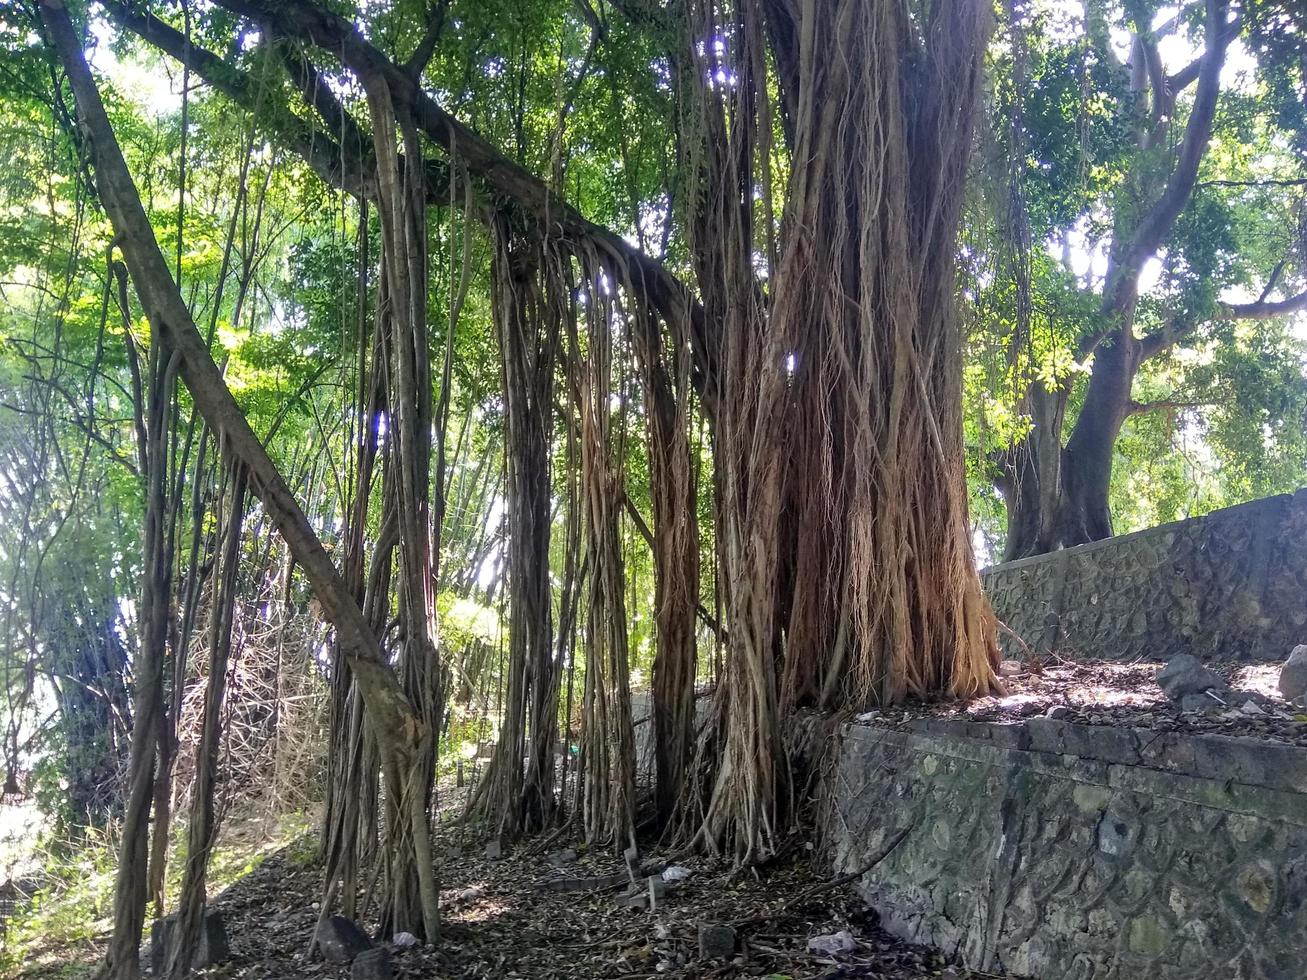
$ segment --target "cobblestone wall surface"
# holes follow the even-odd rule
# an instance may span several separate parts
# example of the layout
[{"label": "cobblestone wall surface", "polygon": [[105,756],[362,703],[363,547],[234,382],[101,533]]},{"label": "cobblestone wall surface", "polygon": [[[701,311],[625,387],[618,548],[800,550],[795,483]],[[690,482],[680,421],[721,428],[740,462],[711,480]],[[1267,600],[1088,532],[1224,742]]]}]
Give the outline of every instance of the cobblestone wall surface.
[{"label": "cobblestone wall surface", "polygon": [[908,732],[852,726],[843,745],[828,820],[837,873],[859,870],[903,827],[912,827],[900,847],[862,879],[862,890],[892,933],[954,952],[972,967],[1056,980],[1194,980],[1300,980],[1307,975],[1307,749],[1226,736],[1183,736],[1034,719],[1017,725],[940,721],[918,722]]},{"label": "cobblestone wall surface", "polygon": [[[1196,518],[1041,556],[994,566],[981,574],[999,618],[1037,653],[1052,652],[1083,658],[1164,660],[1177,653],[1189,653],[1208,661],[1283,659],[1295,645],[1307,642],[1307,489],[1293,494],[1262,499]],[[1002,639],[1008,656],[1021,656],[1021,646],[1005,634]]]}]

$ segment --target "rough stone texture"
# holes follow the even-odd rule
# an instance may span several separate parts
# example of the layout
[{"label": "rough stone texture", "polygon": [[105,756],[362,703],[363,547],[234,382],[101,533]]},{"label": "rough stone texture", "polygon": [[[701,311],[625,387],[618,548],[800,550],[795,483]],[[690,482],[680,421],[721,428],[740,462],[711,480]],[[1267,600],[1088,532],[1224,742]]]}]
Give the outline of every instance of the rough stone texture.
[{"label": "rough stone texture", "polygon": [[[652,722],[652,698],[647,692],[632,692],[631,701],[634,732],[636,771],[637,780],[644,784],[652,784],[656,769],[654,736]],[[704,724],[711,711],[711,698],[708,692],[702,691],[696,694],[695,707],[695,727],[696,731]]]},{"label": "rough stone texture", "polygon": [[699,928],[699,940],[700,956],[705,959],[726,958],[734,956],[736,941],[736,932],[732,927],[724,925],[701,924]]},{"label": "rough stone texture", "polygon": [[1286,699],[1291,700],[1304,696],[1307,692],[1307,644],[1296,646],[1281,670],[1278,685],[1280,692]]},{"label": "rough stone texture", "polygon": [[[997,565],[981,574],[998,616],[1037,653],[1053,652],[1083,658],[1118,660],[1164,660],[1186,652],[1204,661],[1283,660],[1296,645],[1307,642],[1307,489],[1293,494],[1262,499],[1195,518],[1038,557]],[[1022,657],[1021,645],[1004,633],[1005,656]]]},{"label": "rough stone texture", "polygon": [[[193,969],[201,969],[224,962],[231,956],[224,921],[220,913],[213,910],[206,910],[204,917],[199,942],[191,965]],[[176,927],[176,915],[154,920],[151,929],[151,940],[148,959],[151,972],[156,976],[161,975],[166,967]]]},{"label": "rough stone texture", "polygon": [[1201,695],[1208,690],[1224,690],[1227,686],[1221,677],[1190,654],[1176,654],[1157,672],[1156,681],[1166,695],[1173,700],[1180,700],[1188,695]]},{"label": "rough stone texture", "polygon": [[372,948],[373,944],[367,935],[353,920],[342,916],[332,916],[319,924],[316,935],[319,948],[326,960],[335,963],[348,963],[360,954]]},{"label": "rough stone texture", "polygon": [[351,980],[392,980],[394,975],[391,954],[384,948],[374,948],[358,954],[351,966]]},{"label": "rough stone texture", "polygon": [[1012,726],[940,719],[914,723],[905,731],[851,727],[841,752],[829,827],[838,873],[859,869],[903,826],[913,827],[899,847],[862,880],[862,891],[892,933],[957,953],[969,967],[1061,980],[1187,980],[1205,976],[1247,980],[1302,980],[1307,962],[1307,749],[1227,736],[1197,736],[1084,726],[1045,717]]}]

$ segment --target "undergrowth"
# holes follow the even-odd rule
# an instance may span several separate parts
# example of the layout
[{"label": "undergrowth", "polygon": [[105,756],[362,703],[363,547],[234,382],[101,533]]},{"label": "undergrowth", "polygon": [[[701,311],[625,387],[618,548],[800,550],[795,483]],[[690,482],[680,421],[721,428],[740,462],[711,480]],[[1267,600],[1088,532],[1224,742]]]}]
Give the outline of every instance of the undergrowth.
[{"label": "undergrowth", "polygon": [[[36,841],[35,869],[23,879],[38,888],[28,902],[19,904],[7,923],[0,924],[0,976],[40,980],[80,980],[91,975],[100,955],[102,941],[111,929],[118,838],[91,830],[76,840],[45,838]],[[210,898],[254,871],[269,854],[289,845],[294,859],[310,863],[317,858],[313,836],[308,833],[315,821],[309,813],[301,812],[272,817],[228,817],[210,861],[207,881]],[[185,864],[185,826],[175,826],[166,882],[168,906],[176,901]]]}]

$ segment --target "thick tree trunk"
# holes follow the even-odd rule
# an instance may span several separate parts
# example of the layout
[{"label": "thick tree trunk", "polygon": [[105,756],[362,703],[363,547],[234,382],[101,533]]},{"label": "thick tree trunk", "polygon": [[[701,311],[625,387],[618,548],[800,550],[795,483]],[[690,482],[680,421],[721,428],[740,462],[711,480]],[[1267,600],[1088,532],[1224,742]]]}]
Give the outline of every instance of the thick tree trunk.
[{"label": "thick tree trunk", "polygon": [[[792,810],[789,765],[781,740],[783,708],[803,702],[848,709],[941,691],[965,697],[994,689],[995,636],[969,545],[961,424],[961,343],[955,293],[956,236],[988,20],[987,5],[976,0],[933,3],[920,26],[900,7],[852,0],[815,0],[799,9],[790,31],[772,31],[773,44],[791,36],[798,50],[773,53],[777,63],[798,66],[789,88],[793,98],[793,155],[781,239],[754,242],[746,221],[704,229],[712,260],[698,265],[709,313],[721,310],[724,334],[716,456],[722,475],[720,534],[729,617],[729,646],[719,766],[698,839],[746,861],[768,855]],[[771,126],[759,0],[741,0],[728,59],[738,84],[702,91],[710,143],[723,133],[719,117],[728,102],[732,115],[725,157],[709,156],[707,206],[729,213],[742,185],[770,188]],[[741,283],[739,261],[764,249],[772,259],[768,310],[715,298]],[[750,143],[739,145],[753,110],[759,123]],[[710,79],[717,65],[708,63],[695,74]],[[702,277],[717,267],[725,272],[716,283]]]},{"label": "thick tree trunk", "polygon": [[1038,391],[1031,401],[1035,429],[1001,458],[999,485],[1008,511],[1008,536],[1002,560],[1010,561],[1110,537],[1113,532],[1109,500],[1115,444],[1132,407],[1131,390],[1141,359],[1141,344],[1124,327],[1111,334],[1095,351],[1092,373],[1081,409],[1065,447],[1061,446],[1063,396]]},{"label": "thick tree trunk", "polygon": [[1056,536],[1064,548],[1112,536],[1109,496],[1115,442],[1129,413],[1133,380],[1140,362],[1140,346],[1126,327],[1113,333],[1096,351],[1094,367],[1081,411],[1065,450],[1062,461],[1062,499],[1057,518]]}]

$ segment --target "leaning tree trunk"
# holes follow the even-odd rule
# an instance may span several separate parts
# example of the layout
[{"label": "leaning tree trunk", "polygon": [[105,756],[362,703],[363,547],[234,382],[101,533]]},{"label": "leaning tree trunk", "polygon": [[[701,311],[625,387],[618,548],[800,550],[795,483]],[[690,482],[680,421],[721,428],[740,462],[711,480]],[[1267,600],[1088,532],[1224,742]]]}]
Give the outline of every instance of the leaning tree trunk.
[{"label": "leaning tree trunk", "polygon": [[[66,72],[75,97],[81,130],[94,170],[100,199],[118,237],[131,277],[151,324],[175,354],[178,371],[208,425],[248,470],[251,484],[305,574],[347,653],[375,731],[388,781],[395,788],[419,782],[431,763],[423,754],[432,737],[385,660],[375,637],[291,491],[229,391],[169,271],[123,157],[82,50],[80,38],[61,0],[42,0],[41,17]],[[120,879],[112,946],[123,954],[107,962],[107,976],[136,979],[144,903],[139,884]],[[408,850],[393,860],[408,863],[423,880],[424,895],[435,893],[434,871],[429,860],[429,831],[424,810],[409,810],[406,839],[388,835],[388,846]]]},{"label": "leaning tree trunk", "polygon": [[1056,537],[1058,544],[1068,547],[1112,536],[1109,496],[1115,443],[1130,412],[1132,383],[1140,362],[1140,345],[1126,326],[1108,337],[1096,350],[1093,370],[1081,409],[1061,462],[1061,500],[1057,518]]}]

